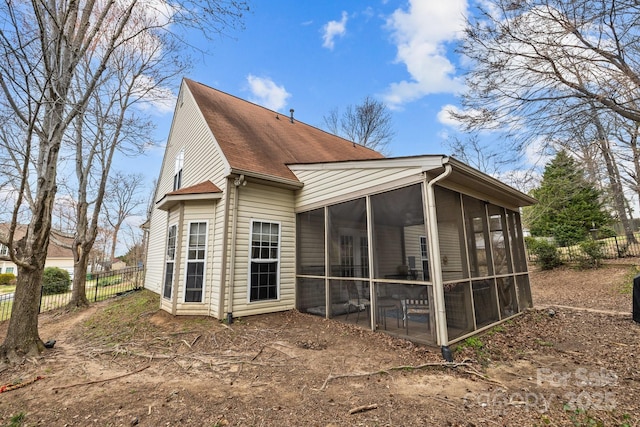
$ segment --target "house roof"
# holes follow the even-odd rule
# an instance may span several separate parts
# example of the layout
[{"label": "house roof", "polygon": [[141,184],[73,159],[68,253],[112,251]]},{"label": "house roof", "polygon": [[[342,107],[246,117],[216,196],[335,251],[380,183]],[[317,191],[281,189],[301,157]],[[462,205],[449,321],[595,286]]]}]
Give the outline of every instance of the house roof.
[{"label": "house roof", "polygon": [[375,159],[385,158],[381,153],[339,137],[284,115],[188,79],[185,82],[232,169],[239,172],[248,172],[288,180],[299,181],[286,164],[319,163],[341,161]]},{"label": "house roof", "polygon": [[[51,230],[50,237],[50,242],[47,251],[47,258],[73,258],[73,253],[71,249],[74,239],[71,235],[53,230]],[[14,241],[18,241],[24,237],[27,229],[27,225],[19,224],[16,228],[14,236]],[[4,223],[0,225],[0,234],[8,235],[9,224]]]},{"label": "house roof", "polygon": [[205,200],[215,200],[221,198],[222,191],[214,184],[210,181],[205,181],[194,185],[179,189],[168,193],[155,203],[157,207],[162,210],[169,210],[178,203],[182,201]]},{"label": "house roof", "polygon": [[212,193],[219,193],[222,191],[212,182],[208,180],[188,187],[186,187],[167,193],[166,196],[175,195],[203,194]]}]

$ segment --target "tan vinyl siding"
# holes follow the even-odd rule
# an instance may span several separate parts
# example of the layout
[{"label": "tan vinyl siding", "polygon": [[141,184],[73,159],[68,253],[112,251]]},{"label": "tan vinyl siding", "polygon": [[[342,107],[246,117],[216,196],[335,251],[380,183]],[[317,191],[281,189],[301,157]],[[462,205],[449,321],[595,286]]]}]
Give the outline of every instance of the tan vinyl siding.
[{"label": "tan vinyl siding", "polygon": [[348,168],[336,170],[319,169],[315,170],[296,170],[294,165],[292,169],[300,181],[304,183],[304,187],[296,193],[296,207],[299,212],[305,206],[321,205],[327,200],[342,201],[361,195],[365,192],[369,192],[373,188],[377,188],[381,191],[386,188],[390,188],[401,182],[420,182],[423,178],[421,170],[415,167],[391,168],[368,168],[354,169]]},{"label": "tan vinyl siding", "polygon": [[[295,217],[293,209],[293,192],[289,190],[270,187],[250,182],[245,186],[240,188],[240,201],[238,209],[237,236],[234,291],[233,300],[233,315],[239,317],[295,308]],[[279,299],[260,302],[249,302],[248,294],[249,290],[250,249],[249,244],[251,224],[251,220],[280,223],[280,248],[279,276],[280,280]]]},{"label": "tan vinyl siding", "polygon": [[418,276],[419,280],[422,280],[422,258],[420,242],[420,237],[426,236],[425,225],[419,225],[409,226],[404,228],[404,234],[406,257],[405,264],[410,267],[409,258],[412,257],[415,259],[415,269],[419,272]]},{"label": "tan vinyl siding", "polygon": [[378,257],[377,262],[377,266],[376,277],[383,279],[391,276],[396,276],[399,272],[398,267],[403,264],[402,255],[402,243],[401,236],[399,236],[398,227],[391,227],[379,225],[375,227],[376,235],[375,233],[376,245],[377,246],[385,245],[385,253],[395,254],[396,257]]},{"label": "tan vinyl siding", "polygon": [[[211,132],[187,87],[182,85],[181,103],[177,106],[160,174],[156,197],[156,201],[161,199],[166,193],[173,191],[173,180],[175,159],[179,152],[184,149],[184,160],[182,176],[182,188],[210,180],[224,192],[226,189],[228,166]],[[185,215],[181,245],[186,244],[188,221],[203,213],[202,218],[208,220],[208,230],[207,262],[205,266],[205,296],[208,305],[200,307],[190,304],[184,305],[184,272],[185,262],[184,246],[180,252],[183,257],[180,263],[180,271],[175,288],[178,292],[178,310],[180,314],[208,314],[217,315],[217,306],[219,298],[219,288],[221,269],[222,233],[214,233],[216,223],[221,231],[224,217],[223,200],[215,210],[213,201],[203,205],[186,202]],[[146,266],[145,288],[161,294],[162,290],[167,229],[168,225],[166,212],[154,209],[151,216],[148,254]],[[162,308],[171,311],[171,302],[162,301]]]},{"label": "tan vinyl siding", "polygon": [[442,275],[444,281],[459,279],[464,276],[459,233],[460,232],[454,223],[441,223],[439,225],[440,254],[442,265]]},{"label": "tan vinyl siding", "polygon": [[225,183],[225,172],[228,167],[211,132],[187,87],[183,85],[182,90],[182,102],[177,107],[170,135],[166,149],[158,187],[157,200],[165,194],[173,190],[173,181],[175,160],[180,151],[184,148],[184,161],[182,177],[182,188],[191,186],[205,181],[210,180],[224,191]]},{"label": "tan vinyl siding", "polygon": [[149,240],[145,268],[145,282],[144,287],[161,295],[163,281],[165,254],[167,231],[167,213],[154,208],[151,215]]},{"label": "tan vinyl siding", "polygon": [[[209,314],[210,298],[212,287],[219,285],[219,277],[215,277],[210,266],[213,264],[213,260],[216,255],[214,250],[213,243],[214,237],[216,233],[215,222],[216,202],[208,201],[210,202],[190,202],[185,204],[184,211],[184,220],[182,226],[182,238],[177,244],[181,248],[180,253],[181,261],[178,273],[177,286],[178,292],[177,315],[192,314]],[[185,298],[185,288],[189,231],[190,223],[203,222],[207,224],[206,236],[205,267],[202,302],[184,302]]]}]

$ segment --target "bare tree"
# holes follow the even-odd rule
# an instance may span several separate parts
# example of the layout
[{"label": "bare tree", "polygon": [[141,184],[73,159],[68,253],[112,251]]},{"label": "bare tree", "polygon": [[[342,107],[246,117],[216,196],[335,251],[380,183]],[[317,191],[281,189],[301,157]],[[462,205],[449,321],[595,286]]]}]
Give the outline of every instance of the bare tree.
[{"label": "bare tree", "polygon": [[[241,1],[206,0],[200,3],[187,0],[174,4],[141,2],[137,0],[97,2],[92,0],[64,2],[41,0],[23,3],[6,0],[0,3],[0,89],[4,95],[0,99],[0,121],[11,127],[0,133],[3,162],[15,168],[10,174],[15,196],[11,210],[9,231],[6,241],[11,259],[18,266],[18,280],[11,317],[4,342],[0,348],[0,359],[10,362],[22,360],[22,356],[38,354],[44,347],[38,332],[38,314],[42,277],[49,241],[52,211],[57,190],[57,169],[63,140],[69,136],[71,126],[88,107],[116,53],[130,42],[150,34],[157,35],[167,42],[183,40],[184,29],[196,29],[207,35],[218,32],[239,20],[247,6]],[[30,212],[30,220],[24,237],[19,241],[13,241],[19,217],[26,204]],[[81,86],[76,84],[82,65],[91,63],[90,72],[84,73]],[[139,17],[153,14],[157,19],[150,25]]]},{"label": "bare tree", "polygon": [[[638,20],[640,15],[634,1],[606,0],[602,1],[582,0],[567,2],[560,0],[535,0],[531,1],[489,0],[468,23],[460,51],[470,58],[471,67],[467,75],[469,91],[463,95],[464,112],[453,114],[470,129],[490,128],[506,130],[506,136],[515,140],[514,149],[521,151],[535,140],[542,141],[552,147],[562,146],[575,153],[588,146],[592,153],[597,146],[598,157],[602,160],[614,206],[629,238],[633,240],[632,228],[626,212],[626,202],[616,158],[612,148],[613,132],[602,118],[614,115],[633,121],[640,121],[638,98],[640,53]],[[570,146],[587,134],[591,140],[580,148]],[[594,177],[597,169],[593,164],[590,172]]]},{"label": "bare tree", "polygon": [[324,124],[330,132],[344,137],[349,140],[380,152],[383,154],[388,154],[388,145],[392,140],[395,135],[392,124],[392,115],[384,103],[367,95],[360,104],[347,106],[344,112],[340,114],[338,109],[333,110],[323,117]]},{"label": "bare tree", "polygon": [[111,250],[111,258],[114,259],[119,234],[122,226],[125,220],[133,215],[142,214],[141,208],[146,205],[146,199],[140,195],[144,185],[144,176],[141,174],[126,174],[118,172],[109,179],[107,196],[104,205],[105,219],[113,229],[113,236]]}]

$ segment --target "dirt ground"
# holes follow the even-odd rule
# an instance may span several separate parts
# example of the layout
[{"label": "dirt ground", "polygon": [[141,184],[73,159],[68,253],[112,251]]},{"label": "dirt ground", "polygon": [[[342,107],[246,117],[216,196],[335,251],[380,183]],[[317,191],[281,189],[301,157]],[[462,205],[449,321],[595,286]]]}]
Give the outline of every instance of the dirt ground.
[{"label": "dirt ground", "polygon": [[[640,424],[640,326],[632,321],[630,284],[637,259],[625,265],[611,265],[599,270],[578,271],[568,268],[547,272],[532,271],[532,291],[537,308],[465,342],[454,351],[455,364],[445,365],[438,348],[420,346],[388,335],[296,312],[288,312],[241,319],[229,327],[211,318],[176,318],[158,310],[157,296],[145,291],[95,305],[81,312],[44,314],[41,319],[40,333],[43,340],[56,339],[56,346],[39,358],[0,372],[0,385],[24,385],[0,395],[1,426],[299,426],[402,426],[447,425],[451,426],[580,425],[632,426]],[[6,325],[0,325],[0,337],[4,336]]]}]

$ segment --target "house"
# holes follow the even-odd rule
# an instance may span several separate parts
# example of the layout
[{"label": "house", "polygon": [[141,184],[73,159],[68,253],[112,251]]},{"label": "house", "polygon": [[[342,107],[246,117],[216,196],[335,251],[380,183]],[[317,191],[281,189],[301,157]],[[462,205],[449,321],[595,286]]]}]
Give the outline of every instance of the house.
[{"label": "house", "polygon": [[[57,267],[67,271],[73,276],[74,259],[71,247],[73,240],[73,236],[60,232],[52,230],[45,263],[45,267]],[[7,246],[0,244],[0,273],[12,273],[17,275],[18,270],[16,265],[12,262],[9,255]],[[26,225],[19,224],[16,228],[14,236],[15,241],[20,240],[26,233]],[[8,224],[0,224],[0,234],[8,234]]]},{"label": "house", "polygon": [[231,322],[234,318],[293,309],[381,330],[419,342],[446,346],[514,316],[532,305],[519,210],[536,200],[448,156],[434,155],[387,158],[374,151],[295,120],[294,115],[283,115],[187,79],[182,83],[156,191],[156,202],[150,218],[145,287],[161,295],[161,308],[175,315],[206,315]]}]

